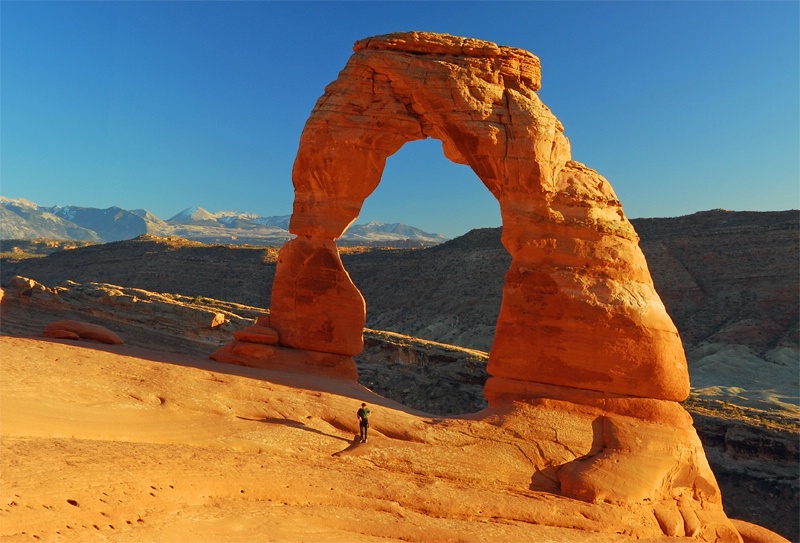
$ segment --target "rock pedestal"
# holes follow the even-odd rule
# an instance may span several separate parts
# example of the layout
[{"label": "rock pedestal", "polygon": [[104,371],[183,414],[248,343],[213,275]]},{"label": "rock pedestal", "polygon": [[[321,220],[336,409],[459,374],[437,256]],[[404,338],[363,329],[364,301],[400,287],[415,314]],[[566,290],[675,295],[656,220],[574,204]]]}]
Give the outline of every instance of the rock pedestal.
[{"label": "rock pedestal", "polygon": [[281,345],[293,348],[352,356],[363,351],[363,332],[366,316],[365,302],[361,294],[352,282],[341,261],[335,242],[331,239],[323,239],[311,237],[299,237],[284,244],[279,255],[273,286],[270,313],[270,324],[278,333]]}]

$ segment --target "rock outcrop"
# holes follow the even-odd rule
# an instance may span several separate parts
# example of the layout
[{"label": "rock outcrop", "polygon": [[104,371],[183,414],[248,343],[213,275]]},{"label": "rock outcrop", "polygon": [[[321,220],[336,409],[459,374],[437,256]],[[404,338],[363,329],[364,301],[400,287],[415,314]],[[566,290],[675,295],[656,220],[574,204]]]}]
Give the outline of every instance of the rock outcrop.
[{"label": "rock outcrop", "polygon": [[46,337],[60,339],[89,340],[107,344],[124,344],[123,339],[116,333],[101,325],[94,324],[80,321],[68,320],[62,320],[48,324],[42,333]]},{"label": "rock outcrop", "polygon": [[159,344],[166,348],[185,352],[206,353],[229,341],[231,334],[251,323],[262,311],[235,303],[203,298],[150,292],[145,290],[101,283],[80,284],[70,281],[54,287],[49,287],[32,279],[18,276],[9,279],[2,300],[2,333],[29,333],[33,330],[42,331],[43,324],[57,319],[63,323],[78,321],[83,325],[60,325],[49,329],[44,333],[52,338],[58,329],[63,333],[59,337],[77,339],[70,333],[86,338],[85,328],[97,326],[111,328],[129,343],[143,345]]},{"label": "rock outcrop", "polygon": [[272,328],[270,316],[264,315],[258,317],[256,324],[234,333],[235,341],[227,344],[209,355],[215,361],[269,369],[311,373],[354,381],[358,381],[358,371],[353,357],[341,354],[288,348],[278,345],[279,336],[276,330]]},{"label": "rock outcrop", "polygon": [[[446,158],[470,166],[499,202],[503,221],[502,241],[512,258],[506,277],[484,393],[492,409],[519,413],[518,402],[523,399],[527,433],[534,420],[558,419],[554,426],[588,438],[581,453],[541,449],[542,464],[530,487],[589,502],[647,511],[636,531],[638,537],[687,536],[709,541],[741,541],[739,534],[723,512],[720,492],[688,413],[677,403],[689,395],[688,369],[678,333],[655,290],[636,235],[609,183],[596,172],[572,160],[562,125],[537,96],[541,73],[538,59],[528,52],[477,40],[427,33],[404,33],[369,38],[356,43],[353,56],[316,105],[304,129],[293,171],[295,201],[289,230],[298,237],[280,251],[272,292],[270,327],[278,333],[278,346],[298,350],[320,372],[327,371],[321,355],[347,357],[362,351],[366,304],[343,266],[335,241],[359,215],[363,202],[377,187],[387,158],[409,141],[432,137],[441,141]],[[217,360],[249,364],[232,356],[278,348],[239,339],[211,355]]]}]

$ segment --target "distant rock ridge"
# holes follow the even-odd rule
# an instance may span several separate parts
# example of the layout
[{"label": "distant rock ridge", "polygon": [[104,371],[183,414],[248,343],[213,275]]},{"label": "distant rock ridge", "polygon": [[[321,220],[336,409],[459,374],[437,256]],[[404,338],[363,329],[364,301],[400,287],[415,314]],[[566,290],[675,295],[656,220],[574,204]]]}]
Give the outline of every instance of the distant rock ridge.
[{"label": "distant rock ridge", "polygon": [[0,239],[38,239],[73,240],[101,242],[102,238],[93,231],[82,227],[32,203],[23,199],[10,199],[0,196]]}]

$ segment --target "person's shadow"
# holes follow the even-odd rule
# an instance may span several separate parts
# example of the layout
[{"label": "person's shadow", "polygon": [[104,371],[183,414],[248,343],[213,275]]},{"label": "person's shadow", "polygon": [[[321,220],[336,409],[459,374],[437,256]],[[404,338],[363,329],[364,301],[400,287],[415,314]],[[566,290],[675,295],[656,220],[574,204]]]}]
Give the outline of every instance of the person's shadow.
[{"label": "person's shadow", "polygon": [[336,457],[347,454],[352,452],[356,449],[361,445],[362,445],[360,435],[355,435],[353,439],[350,443],[348,447],[342,450],[332,454],[332,456]]},{"label": "person's shadow", "polygon": [[[269,424],[278,424],[295,428],[332,438],[344,441],[350,443],[350,440],[336,435],[327,433],[317,429],[308,426],[302,422],[287,419],[273,418],[265,418],[259,419],[237,416],[237,418],[243,420],[266,423]],[[353,441],[358,441],[359,437],[358,435]]]},{"label": "person's shadow", "polygon": [[240,420],[244,420],[272,424],[278,424],[291,427],[343,441],[349,443],[348,447],[331,455],[337,457],[341,455],[350,453],[356,449],[361,445],[360,434],[355,434],[352,440],[332,434],[327,433],[317,429],[308,426],[302,422],[288,419],[272,418],[262,418],[260,419],[237,416]]}]

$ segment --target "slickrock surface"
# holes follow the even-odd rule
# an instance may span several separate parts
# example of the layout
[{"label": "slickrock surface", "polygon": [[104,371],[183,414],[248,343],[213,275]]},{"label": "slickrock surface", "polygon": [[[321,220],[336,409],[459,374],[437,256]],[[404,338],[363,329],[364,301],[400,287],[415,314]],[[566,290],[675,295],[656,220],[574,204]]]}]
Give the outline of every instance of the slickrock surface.
[{"label": "slickrock surface", "polygon": [[265,311],[232,302],[167,294],[160,294],[138,289],[100,283],[79,284],[72,281],[51,288],[31,279],[14,276],[3,289],[2,326],[3,333],[28,334],[42,332],[52,321],[78,321],[87,323],[91,327],[100,326],[108,328],[116,335],[124,337],[126,341],[141,345],[156,344],[182,352],[208,353],[229,341],[233,332],[249,324]]},{"label": "slickrock surface", "polygon": [[[798,493],[798,452],[797,431],[773,429],[735,407],[708,409],[692,400],[689,405],[706,454],[723,492],[725,509],[729,516],[747,519],[762,524],[793,538],[800,537],[797,524]],[[486,353],[381,331],[365,330],[365,351],[355,358],[361,383],[380,395],[424,412],[446,415],[476,412],[486,407],[483,390],[487,375],[485,368],[488,357]],[[205,357],[209,351],[208,342],[186,340],[202,330],[192,332],[163,328],[154,331],[154,323],[163,321],[148,303],[138,303],[124,309],[120,319],[108,319],[112,306],[100,313],[80,295],[68,295],[67,290],[86,291],[85,286],[74,284],[57,288],[58,294],[43,286],[35,291],[49,294],[32,296],[25,304],[10,295],[4,297],[2,307],[2,330],[7,333],[40,335],[42,323],[64,314],[105,323],[123,335],[129,345],[192,353]],[[260,315],[254,324],[233,333],[251,340],[253,331],[258,331],[256,344],[268,333],[270,321],[265,310],[231,304],[236,311],[251,315]],[[160,299],[164,304],[171,303],[185,312],[192,310],[202,315],[202,307],[165,296],[139,292],[142,299]],[[299,352],[294,350],[294,356],[282,361],[284,368],[297,370]],[[89,292],[117,291],[117,287],[96,284],[90,286]],[[171,325],[192,327],[194,320],[188,318]],[[177,312],[173,310],[163,310],[165,320]],[[144,313],[140,318],[133,318],[131,313],[138,310]],[[61,301],[54,310],[53,297]],[[764,412],[755,412],[757,417],[765,416]],[[253,322],[239,317],[238,322]],[[207,333],[214,333],[206,324]]]},{"label": "slickrock surface", "polygon": [[[663,530],[682,532],[696,527],[704,539],[728,535],[731,527],[711,504],[699,510],[656,503],[590,503],[558,494],[554,470],[593,454],[602,438],[600,427],[611,423],[616,434],[636,425],[657,437],[660,425],[614,415],[606,422],[600,411],[547,401],[537,405],[516,404],[464,418],[439,418],[416,413],[345,381],[221,364],[206,359],[121,345],[114,346],[1,336],[0,418],[3,501],[0,537],[7,541],[370,541],[519,541],[566,542],[659,540]],[[363,400],[372,408],[369,444],[358,445],[355,411]],[[664,461],[644,457],[642,467]]]}]

